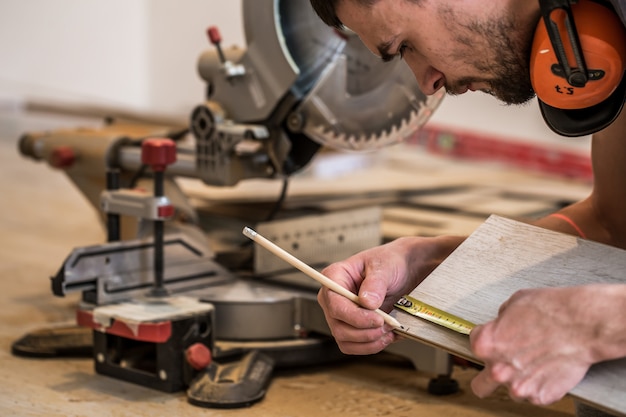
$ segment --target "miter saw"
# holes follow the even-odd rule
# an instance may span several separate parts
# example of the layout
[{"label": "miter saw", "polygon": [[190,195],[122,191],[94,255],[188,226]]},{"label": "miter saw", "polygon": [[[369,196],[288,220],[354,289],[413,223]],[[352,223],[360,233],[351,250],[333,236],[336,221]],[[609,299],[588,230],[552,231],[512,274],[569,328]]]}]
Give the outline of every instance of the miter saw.
[{"label": "miter saw", "polygon": [[[249,179],[285,180],[300,171],[323,146],[354,151],[375,149],[401,141],[414,133],[430,117],[443,95],[424,96],[407,66],[400,62],[384,63],[370,53],[352,32],[331,30],[316,17],[307,0],[243,0],[243,18],[247,48],[222,49],[218,28],[212,27],[206,31],[213,47],[200,56],[197,70],[207,84],[206,101],[192,110],[188,125],[111,120],[100,128],[66,130],[24,134],[19,143],[20,153],[62,169],[101,213],[108,233],[108,243],[74,249],[51,282],[54,294],[61,296],[78,290],[83,296],[76,315],[80,325],[93,330],[93,353],[97,372],[171,392],[186,389],[191,403],[205,406],[232,407],[249,404],[262,397],[272,367],[316,363],[339,356],[316,300],[316,285],[255,253],[255,266],[249,270],[218,262],[200,215],[175,180],[182,177],[199,179],[206,185],[228,187]],[[378,213],[374,208],[270,222],[255,226],[267,236],[281,236],[291,248],[300,248],[299,257],[312,264],[329,263],[380,243]]]}]

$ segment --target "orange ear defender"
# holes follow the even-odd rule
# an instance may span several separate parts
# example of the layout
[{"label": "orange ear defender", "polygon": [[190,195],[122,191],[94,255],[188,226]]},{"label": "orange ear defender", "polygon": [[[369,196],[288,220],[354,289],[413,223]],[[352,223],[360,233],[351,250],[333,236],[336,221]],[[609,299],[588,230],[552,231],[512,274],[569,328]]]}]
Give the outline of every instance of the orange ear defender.
[{"label": "orange ear defender", "polygon": [[626,29],[617,14],[607,7],[591,0],[540,0],[542,18],[536,29],[531,53],[530,68],[531,81],[538,98],[541,111],[545,121],[552,130],[563,136],[581,136],[597,132],[610,124],[620,113],[626,97]]}]

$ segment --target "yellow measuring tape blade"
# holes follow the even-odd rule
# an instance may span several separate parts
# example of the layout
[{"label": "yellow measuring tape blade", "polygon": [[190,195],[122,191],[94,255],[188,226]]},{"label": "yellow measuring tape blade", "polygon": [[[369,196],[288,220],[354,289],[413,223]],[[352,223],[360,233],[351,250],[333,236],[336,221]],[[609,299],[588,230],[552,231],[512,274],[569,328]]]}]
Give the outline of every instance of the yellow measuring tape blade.
[{"label": "yellow measuring tape blade", "polygon": [[475,325],[469,321],[465,320],[429,305],[406,295],[399,300],[395,304],[396,307],[412,315],[440,325],[460,333],[468,335]]}]

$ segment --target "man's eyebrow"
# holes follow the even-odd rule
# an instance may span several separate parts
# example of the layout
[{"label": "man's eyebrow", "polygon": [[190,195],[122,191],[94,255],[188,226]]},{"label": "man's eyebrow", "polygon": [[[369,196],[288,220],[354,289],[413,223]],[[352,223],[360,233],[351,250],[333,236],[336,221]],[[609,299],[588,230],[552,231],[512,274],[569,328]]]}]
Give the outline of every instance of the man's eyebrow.
[{"label": "man's eyebrow", "polygon": [[392,39],[392,40],[378,44],[377,47],[380,57],[384,62],[388,62],[393,60],[395,56],[395,54],[391,54],[390,51],[389,51],[394,41],[394,39]]}]

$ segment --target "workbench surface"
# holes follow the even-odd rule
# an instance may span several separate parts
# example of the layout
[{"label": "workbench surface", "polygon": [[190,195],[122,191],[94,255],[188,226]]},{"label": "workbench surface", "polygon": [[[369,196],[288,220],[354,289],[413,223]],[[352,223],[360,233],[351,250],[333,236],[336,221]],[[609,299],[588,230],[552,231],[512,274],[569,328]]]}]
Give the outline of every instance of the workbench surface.
[{"label": "workbench surface", "polygon": [[390,354],[351,358],[329,365],[276,372],[265,398],[250,408],[229,410],[202,409],[188,404],[184,393],[168,394],[94,373],[92,359],[34,359],[12,356],[11,344],[29,331],[73,322],[78,297],[56,298],[51,294],[49,277],[57,272],[64,259],[74,247],[104,242],[104,235],[95,212],[64,175],[44,164],[25,159],[16,151],[20,130],[63,125],[54,117],[25,118],[17,113],[0,114],[0,185],[2,206],[0,220],[0,301],[0,416],[173,416],[325,416],[329,417],[372,416],[419,417],[438,416],[573,416],[572,401],[566,399],[548,408],[540,408],[511,401],[503,391],[486,400],[478,400],[470,391],[469,382],[477,370],[454,367],[453,377],[459,381],[461,389],[457,394],[439,397],[428,394],[427,387],[431,375],[422,374],[405,361]]}]

